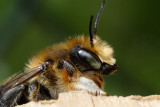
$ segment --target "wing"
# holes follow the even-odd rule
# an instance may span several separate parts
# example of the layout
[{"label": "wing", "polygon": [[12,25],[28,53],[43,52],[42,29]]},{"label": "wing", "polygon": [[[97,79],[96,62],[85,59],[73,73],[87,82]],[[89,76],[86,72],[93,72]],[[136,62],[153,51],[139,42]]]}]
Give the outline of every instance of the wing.
[{"label": "wing", "polygon": [[31,69],[29,69],[16,75],[9,80],[6,84],[0,87],[0,97],[1,99],[1,95],[2,97],[4,93],[5,93],[10,89],[20,85],[26,82],[36,76],[44,72],[47,68],[48,67],[44,64],[40,65]]}]

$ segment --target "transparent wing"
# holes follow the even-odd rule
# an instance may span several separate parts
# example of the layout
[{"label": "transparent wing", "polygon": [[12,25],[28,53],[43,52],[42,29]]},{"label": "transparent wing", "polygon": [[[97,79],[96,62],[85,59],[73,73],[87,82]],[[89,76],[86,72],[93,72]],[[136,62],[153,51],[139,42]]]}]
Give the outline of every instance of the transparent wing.
[{"label": "transparent wing", "polygon": [[44,72],[45,69],[43,64],[41,65],[40,65],[36,67],[32,68],[18,74],[13,77],[4,85],[0,87],[0,92],[1,90],[0,97],[6,92],[10,89],[20,85],[26,82],[36,76],[39,75]]}]

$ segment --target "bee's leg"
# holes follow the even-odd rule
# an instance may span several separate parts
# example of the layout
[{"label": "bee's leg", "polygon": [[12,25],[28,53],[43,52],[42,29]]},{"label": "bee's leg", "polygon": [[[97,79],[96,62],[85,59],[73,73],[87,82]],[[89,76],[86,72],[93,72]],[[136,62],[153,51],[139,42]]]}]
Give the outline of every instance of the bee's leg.
[{"label": "bee's leg", "polygon": [[18,101],[22,93],[22,91],[26,88],[23,86],[18,86],[9,90],[4,94],[0,100],[0,107],[11,107],[17,104]]},{"label": "bee's leg", "polygon": [[51,99],[51,97],[49,91],[43,86],[36,81],[34,81],[30,83],[28,89],[29,97],[27,98],[31,101],[36,101],[36,102],[40,100],[47,100]]},{"label": "bee's leg", "polygon": [[29,98],[28,96],[29,100],[33,101],[37,101],[35,102],[39,101],[39,97],[40,85],[37,81],[34,81],[30,83],[28,88]]},{"label": "bee's leg", "polygon": [[72,77],[73,74],[76,70],[74,66],[74,65],[69,62],[65,60],[63,60],[63,66],[66,70],[69,76]]}]

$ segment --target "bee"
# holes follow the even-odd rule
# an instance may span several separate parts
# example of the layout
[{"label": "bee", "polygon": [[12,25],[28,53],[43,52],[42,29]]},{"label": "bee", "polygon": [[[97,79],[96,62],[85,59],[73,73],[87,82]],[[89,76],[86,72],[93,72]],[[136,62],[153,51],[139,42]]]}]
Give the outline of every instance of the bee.
[{"label": "bee", "polygon": [[85,90],[94,95],[107,95],[107,93],[103,90],[104,86],[104,81],[102,75],[108,75],[116,71],[118,67],[115,63],[117,61],[113,57],[113,51],[112,47],[105,42],[100,39],[97,34],[97,25],[101,14],[105,4],[105,1],[103,1],[95,21],[93,33],[92,32],[93,16],[91,16],[89,26],[89,32],[90,36],[86,36],[82,35],[74,38],[71,38],[62,43],[55,45],[49,47],[41,51],[35,56],[31,58],[26,66],[25,71],[15,75],[9,79],[3,84],[0,87],[0,107],[12,107],[12,106],[24,104],[30,101],[36,101],[54,99],[58,98],[59,93],[66,92],[72,90]]}]

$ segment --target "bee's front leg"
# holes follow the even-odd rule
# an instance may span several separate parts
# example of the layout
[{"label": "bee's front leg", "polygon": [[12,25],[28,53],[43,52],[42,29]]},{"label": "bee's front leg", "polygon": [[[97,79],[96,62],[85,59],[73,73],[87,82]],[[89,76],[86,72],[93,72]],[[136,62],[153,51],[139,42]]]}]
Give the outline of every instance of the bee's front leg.
[{"label": "bee's front leg", "polygon": [[22,91],[26,88],[23,86],[18,86],[16,87],[15,87],[9,90],[1,97],[0,102],[0,107],[11,107],[17,104],[18,101],[22,93]]},{"label": "bee's front leg", "polygon": [[72,77],[73,74],[76,70],[73,64],[72,65],[69,61],[63,60],[62,59],[61,63],[66,70],[69,76]]}]

